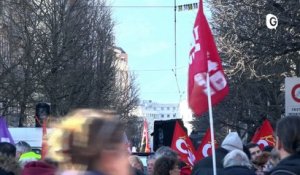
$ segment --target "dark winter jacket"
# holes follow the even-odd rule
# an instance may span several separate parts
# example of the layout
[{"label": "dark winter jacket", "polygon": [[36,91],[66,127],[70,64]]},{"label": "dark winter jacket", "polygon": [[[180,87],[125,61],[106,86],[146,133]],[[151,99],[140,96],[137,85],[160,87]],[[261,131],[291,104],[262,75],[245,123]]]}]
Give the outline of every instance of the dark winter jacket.
[{"label": "dark winter jacket", "polygon": [[66,170],[66,171],[55,173],[58,175],[104,175],[103,173],[94,171],[83,171],[85,172],[81,171],[71,170]]},{"label": "dark winter jacket", "polygon": [[268,173],[271,175],[300,175],[300,153],[286,157],[286,158],[281,160],[277,166]]},{"label": "dark winter jacket", "polygon": [[19,165],[17,161],[16,161],[14,157],[8,157],[4,155],[0,155],[0,175],[20,175],[21,170]]},{"label": "dark winter jacket", "polygon": [[230,166],[232,167],[228,167],[224,168],[224,172],[223,170],[224,175],[256,175],[255,172],[256,171],[251,170],[251,169],[245,166]]},{"label": "dark winter jacket", "polygon": [[35,161],[27,163],[22,171],[22,175],[54,175],[56,170],[57,169],[53,166],[41,161]]},{"label": "dark winter jacket", "polygon": [[[195,164],[191,175],[211,175],[213,174],[213,170],[212,155],[201,160]],[[217,174],[219,175],[223,174],[223,160],[226,155],[228,152],[227,150],[221,147],[220,147],[216,149],[216,160]]]}]

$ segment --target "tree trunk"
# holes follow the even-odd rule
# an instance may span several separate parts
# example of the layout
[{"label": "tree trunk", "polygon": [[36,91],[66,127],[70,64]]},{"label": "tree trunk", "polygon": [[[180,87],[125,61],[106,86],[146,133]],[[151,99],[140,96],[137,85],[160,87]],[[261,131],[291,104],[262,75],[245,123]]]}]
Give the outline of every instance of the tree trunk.
[{"label": "tree trunk", "polygon": [[19,116],[20,115],[19,121],[19,125],[17,126],[22,127],[24,127],[24,123],[26,115],[25,114],[26,104],[24,103],[23,102],[20,106],[21,109],[20,110]]},{"label": "tree trunk", "polygon": [[299,77],[300,77],[300,62],[299,58],[296,62],[296,76]]}]

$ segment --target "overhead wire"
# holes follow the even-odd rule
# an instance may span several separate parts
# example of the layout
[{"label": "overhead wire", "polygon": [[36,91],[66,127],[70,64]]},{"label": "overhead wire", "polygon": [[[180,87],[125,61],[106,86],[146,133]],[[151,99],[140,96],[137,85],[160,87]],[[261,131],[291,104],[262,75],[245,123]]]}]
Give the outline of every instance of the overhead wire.
[{"label": "overhead wire", "polygon": [[180,87],[178,82],[177,73],[177,69],[175,69],[177,66],[177,24],[176,26],[177,15],[176,0],[174,0],[174,54],[175,64],[174,69],[171,70],[174,72],[174,75],[177,87],[179,98],[179,103],[181,102],[182,98]]},{"label": "overhead wire", "polygon": [[168,71],[172,71],[173,73],[174,68],[176,70],[180,70],[188,67],[186,66],[180,66],[182,67],[173,68],[159,69],[132,69],[129,71],[138,72],[155,72]]},{"label": "overhead wire", "polygon": [[[178,68],[177,65],[177,9],[178,7],[180,12],[182,9],[182,5],[177,7],[176,0],[174,0],[174,4],[173,6],[165,5],[166,6],[161,5],[143,6],[144,5],[139,6],[135,5],[117,6],[107,6],[105,7],[122,8],[174,8],[174,68],[170,69],[152,69],[136,70],[132,70],[130,71],[137,72],[151,72],[168,71],[172,71],[174,74],[175,79],[177,88],[177,90],[179,97],[179,103],[181,102],[183,93],[181,93],[177,75],[177,70],[180,69],[185,68],[186,66]],[[193,8],[193,7],[197,7],[198,3],[194,3],[193,5],[189,4],[188,3],[189,9],[189,10]]]}]

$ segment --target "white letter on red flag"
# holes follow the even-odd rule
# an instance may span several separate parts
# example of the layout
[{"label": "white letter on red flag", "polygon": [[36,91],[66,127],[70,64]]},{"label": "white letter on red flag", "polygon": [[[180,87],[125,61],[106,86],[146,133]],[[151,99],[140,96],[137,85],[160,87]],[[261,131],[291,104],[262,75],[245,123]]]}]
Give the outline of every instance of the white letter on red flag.
[{"label": "white letter on red flag", "polygon": [[202,114],[208,110],[208,102],[207,91],[206,76],[207,72],[209,74],[211,93],[212,105],[214,105],[221,101],[228,93],[229,89],[222,66],[221,60],[218,53],[213,37],[205,16],[203,10],[202,0],[200,0],[199,9],[194,26],[193,32],[194,36],[195,44],[191,50],[190,54],[188,82],[188,97],[189,105],[193,112],[198,116]]},{"label": "white letter on red flag", "polygon": [[[196,160],[198,161],[202,159],[211,155],[212,154],[212,150],[210,149],[212,149],[211,134],[210,129],[207,129],[207,130],[201,142],[201,143],[198,148],[196,154]],[[216,141],[214,142],[215,146],[216,148],[217,146]]]},{"label": "white letter on red flag", "polygon": [[188,165],[193,166],[196,159],[194,154],[195,152],[194,146],[193,145],[190,139],[187,134],[177,121],[175,127],[172,141],[171,148],[177,152],[181,158],[181,160],[187,163]]}]

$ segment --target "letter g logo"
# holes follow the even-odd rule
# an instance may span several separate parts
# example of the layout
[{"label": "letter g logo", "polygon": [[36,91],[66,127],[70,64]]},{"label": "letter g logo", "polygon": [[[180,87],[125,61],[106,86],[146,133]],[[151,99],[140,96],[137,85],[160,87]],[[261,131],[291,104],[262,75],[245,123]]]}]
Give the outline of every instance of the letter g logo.
[{"label": "letter g logo", "polygon": [[276,29],[278,25],[278,19],[275,15],[271,14],[268,14],[266,17],[266,24],[269,29]]}]

